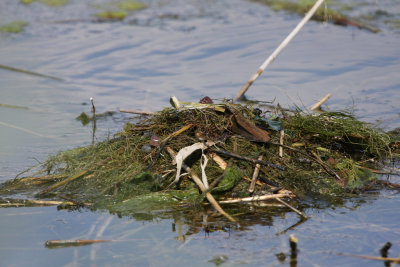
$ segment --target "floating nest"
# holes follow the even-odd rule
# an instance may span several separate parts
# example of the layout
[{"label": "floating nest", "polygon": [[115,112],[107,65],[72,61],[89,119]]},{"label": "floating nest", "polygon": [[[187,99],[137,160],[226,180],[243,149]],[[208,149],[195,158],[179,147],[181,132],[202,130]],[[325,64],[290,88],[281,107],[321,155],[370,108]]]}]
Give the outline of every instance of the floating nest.
[{"label": "floating nest", "polygon": [[[174,107],[165,109],[152,115],[140,116],[132,123],[127,123],[122,131],[107,140],[85,147],[81,147],[58,153],[40,165],[40,170],[33,175],[8,181],[0,185],[0,195],[5,196],[20,194],[36,199],[68,201],[76,205],[90,205],[94,207],[123,213],[139,209],[154,209],[202,203],[210,195],[221,203],[255,199],[267,196],[328,198],[344,196],[373,188],[379,183],[377,174],[386,171],[385,166],[399,155],[395,152],[399,145],[398,135],[384,132],[358,120],[348,112],[325,112],[312,114],[259,104],[241,105],[224,102],[217,104],[202,100],[203,104],[174,102]],[[199,190],[199,182],[193,183],[194,176],[208,187]]]}]

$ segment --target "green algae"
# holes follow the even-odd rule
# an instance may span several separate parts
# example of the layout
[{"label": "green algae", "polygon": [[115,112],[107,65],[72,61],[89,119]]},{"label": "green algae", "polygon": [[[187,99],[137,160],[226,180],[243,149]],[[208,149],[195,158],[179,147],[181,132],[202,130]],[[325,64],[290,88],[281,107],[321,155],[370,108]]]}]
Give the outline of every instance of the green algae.
[{"label": "green algae", "polygon": [[120,9],[121,10],[130,11],[134,11],[143,9],[147,6],[146,5],[140,2],[130,0],[126,0],[124,1],[116,2],[115,4],[116,8]]},{"label": "green algae", "polygon": [[96,13],[95,16],[100,19],[109,20],[123,20],[128,14],[128,12],[120,10],[115,10],[117,11],[104,11]]},{"label": "green algae", "polygon": [[129,0],[124,0],[126,1],[113,2],[109,2],[102,5],[92,5],[94,8],[104,10],[95,14],[96,17],[102,20],[122,20],[127,16],[136,11],[142,10],[142,9],[146,8],[146,5],[140,2]]},{"label": "green algae", "polygon": [[19,20],[17,20],[6,24],[0,25],[0,32],[13,33],[18,33],[22,31],[28,24],[27,22]]},{"label": "green algae", "polygon": [[60,6],[64,6],[68,4],[69,2],[69,0],[20,0],[21,3],[24,4],[28,5],[34,2],[38,2],[48,6],[58,7]]}]

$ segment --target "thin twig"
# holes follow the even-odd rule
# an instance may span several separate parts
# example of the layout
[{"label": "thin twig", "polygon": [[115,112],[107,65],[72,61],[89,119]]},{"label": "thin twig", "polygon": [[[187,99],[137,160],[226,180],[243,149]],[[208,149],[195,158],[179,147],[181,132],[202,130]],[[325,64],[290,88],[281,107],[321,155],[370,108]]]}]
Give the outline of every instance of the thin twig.
[{"label": "thin twig", "polygon": [[[260,164],[258,164],[260,163],[256,164],[253,174],[250,186],[248,191],[251,193],[253,193],[255,189],[256,182],[259,174],[260,168]],[[258,158],[258,160],[262,160],[263,159],[263,155],[260,155]]]},{"label": "thin twig", "polygon": [[223,204],[238,203],[243,202],[247,202],[260,201],[273,199],[285,197],[295,197],[295,195],[293,194],[288,194],[284,193],[286,194],[274,194],[258,196],[242,198],[235,198],[223,200],[222,199],[219,203]]},{"label": "thin twig", "polygon": [[226,156],[235,158],[237,159],[246,161],[251,162],[255,164],[261,164],[259,165],[269,166],[277,169],[283,171],[285,170],[285,168],[281,166],[271,163],[266,161],[260,160],[255,159],[242,156],[241,156],[237,154],[222,150],[216,149],[210,149],[209,151]]},{"label": "thin twig", "polygon": [[295,212],[301,216],[306,219],[310,218],[303,213],[292,206],[286,202],[280,199],[281,198],[276,198],[276,200],[283,204],[294,211]]},{"label": "thin twig", "polygon": [[342,182],[342,180],[340,176],[326,165],[319,157],[315,152],[312,152],[314,156],[312,156],[304,152],[289,146],[272,142],[269,143],[271,144],[281,146],[288,149],[300,154],[301,154],[313,160],[321,165],[327,172],[333,176],[338,180],[341,182]]},{"label": "thin twig", "polygon": [[[215,209],[231,221],[236,223],[236,220],[223,210],[216,200],[215,199],[207,190],[201,180],[194,171],[192,171],[190,167],[189,168],[186,164],[182,164],[182,168],[188,173],[189,173],[193,180],[200,189],[202,192],[206,192],[206,198],[207,198],[209,202],[213,205]],[[171,148],[167,146],[165,149],[169,153],[172,158],[175,158],[176,154]]]},{"label": "thin twig", "polygon": [[273,62],[277,56],[289,43],[301,29],[313,15],[321,4],[322,4],[324,0],[318,0],[310,10],[294,29],[292,31],[282,42],[269,57],[259,68],[257,71],[250,79],[242,88],[238,94],[233,98],[233,101],[237,101],[237,100],[241,99],[248,89],[253,83],[261,74],[266,68],[269,64]]},{"label": "thin twig", "polygon": [[126,109],[120,108],[120,110],[119,111],[123,113],[137,114],[144,115],[154,115],[158,114],[156,112],[146,111],[134,110],[130,109]]},{"label": "thin twig", "polygon": [[63,79],[56,77],[39,73],[26,70],[14,67],[3,65],[0,64],[0,69],[5,69],[11,71],[27,74],[35,76],[47,78],[59,81],[64,81]]},{"label": "thin twig", "polygon": [[341,182],[343,181],[339,175],[325,164],[317,154],[313,151],[311,151],[311,152],[315,158],[318,163],[330,174],[334,176],[337,180]]}]

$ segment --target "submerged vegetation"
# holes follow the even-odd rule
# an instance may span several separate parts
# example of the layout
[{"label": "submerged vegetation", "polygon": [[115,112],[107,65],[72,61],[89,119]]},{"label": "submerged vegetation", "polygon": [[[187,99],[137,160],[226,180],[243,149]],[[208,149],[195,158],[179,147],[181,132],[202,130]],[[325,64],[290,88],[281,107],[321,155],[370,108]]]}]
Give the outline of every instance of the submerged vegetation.
[{"label": "submerged vegetation", "polygon": [[[399,143],[397,138],[358,120],[347,112],[329,112],[318,114],[309,114],[298,111],[289,111],[276,107],[272,109],[224,102],[220,104],[194,104],[188,108],[167,108],[153,115],[141,117],[134,123],[127,123],[122,131],[113,137],[90,146],[65,151],[51,157],[41,165],[40,171],[31,176],[6,182],[0,186],[0,195],[23,193],[37,198],[66,199],[75,203],[88,203],[96,208],[104,208],[121,213],[139,209],[148,211],[179,205],[194,205],[202,202],[208,192],[220,200],[242,197],[268,195],[290,191],[290,195],[324,198],[340,197],[363,190],[375,182],[377,178],[373,173],[384,166],[385,161],[397,156],[392,149]],[[182,151],[173,159],[170,153],[187,150],[194,148],[184,158],[183,163],[191,167],[180,176],[176,174],[181,169],[176,164]],[[210,186],[203,194],[197,188],[190,180],[193,176],[192,171],[202,176]],[[248,191],[255,166],[259,168],[255,189]]]},{"label": "submerged vegetation", "polygon": [[[337,1],[325,0],[325,7],[320,7],[313,16],[312,19],[313,20],[321,22],[331,22],[337,25],[349,26],[353,26],[370,31],[375,33],[380,31],[379,29],[367,23],[360,18],[352,18],[346,15],[345,16],[346,11],[350,11],[357,7],[355,4],[350,5],[341,3]],[[252,0],[256,2],[260,2],[269,6],[276,11],[285,11],[298,14],[302,16],[304,14],[312,7],[315,1],[311,0],[303,0],[299,1],[287,0]]]},{"label": "submerged vegetation", "polygon": [[19,20],[17,20],[6,24],[0,25],[0,32],[14,33],[18,33],[22,31],[28,24],[27,22]]}]

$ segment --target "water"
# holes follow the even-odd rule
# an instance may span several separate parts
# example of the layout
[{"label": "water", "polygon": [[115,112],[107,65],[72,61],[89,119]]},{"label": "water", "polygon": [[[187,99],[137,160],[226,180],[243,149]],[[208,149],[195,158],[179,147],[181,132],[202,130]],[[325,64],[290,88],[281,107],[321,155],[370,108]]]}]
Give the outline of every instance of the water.
[{"label": "water", "polygon": [[[61,20],[92,18],[96,10],[87,4],[106,1],[72,1],[67,7],[51,8],[38,3],[26,7],[13,0],[3,0],[0,4],[0,25],[19,18],[31,23],[21,34],[0,34],[0,63],[62,78],[66,81],[61,82],[0,69],[0,104],[27,106],[29,110],[0,107],[0,181],[6,180],[58,151],[91,143],[92,134],[90,125],[83,127],[75,118],[83,111],[90,113],[89,98],[93,96],[98,112],[128,108],[156,111],[168,105],[172,94],[184,101],[197,101],[205,95],[215,98],[233,97],[263,61],[295,26],[301,18],[281,12],[275,14],[266,6],[251,2],[235,0],[205,1],[147,1],[149,8],[128,17],[122,22],[108,23],[75,22],[54,23]],[[300,239],[299,266],[382,266],[383,263],[338,256],[338,251],[353,254],[379,255],[379,250],[388,240],[394,244],[388,255],[397,258],[400,254],[400,241],[398,205],[399,193],[385,190],[379,194],[345,201],[343,205],[329,208],[306,208],[302,211],[313,218],[298,225],[299,216],[280,208],[248,206],[238,227],[214,219],[212,225],[216,230],[206,234],[200,224],[206,213],[191,217],[184,213],[168,213],[152,219],[120,217],[101,212],[73,211],[57,211],[55,207],[41,208],[0,209],[0,266],[80,266],[93,265],[106,266],[213,265],[214,257],[228,257],[224,265],[289,265],[289,256],[281,264],[275,254],[289,253],[288,236],[293,233]],[[309,107],[328,93],[334,95],[327,103],[330,109],[354,108],[356,115],[366,121],[378,122],[386,129],[399,128],[400,75],[400,34],[380,20],[381,33],[375,34],[353,28],[310,22],[248,91],[247,98],[272,101],[287,106]],[[117,239],[120,241],[75,248],[48,249],[43,245],[47,239]],[[129,116],[119,115],[98,121],[96,136],[100,140],[118,131]],[[368,4],[350,14],[380,9],[398,13],[398,4],[389,1],[358,1]],[[398,177],[392,177],[392,182],[400,182]]]}]

